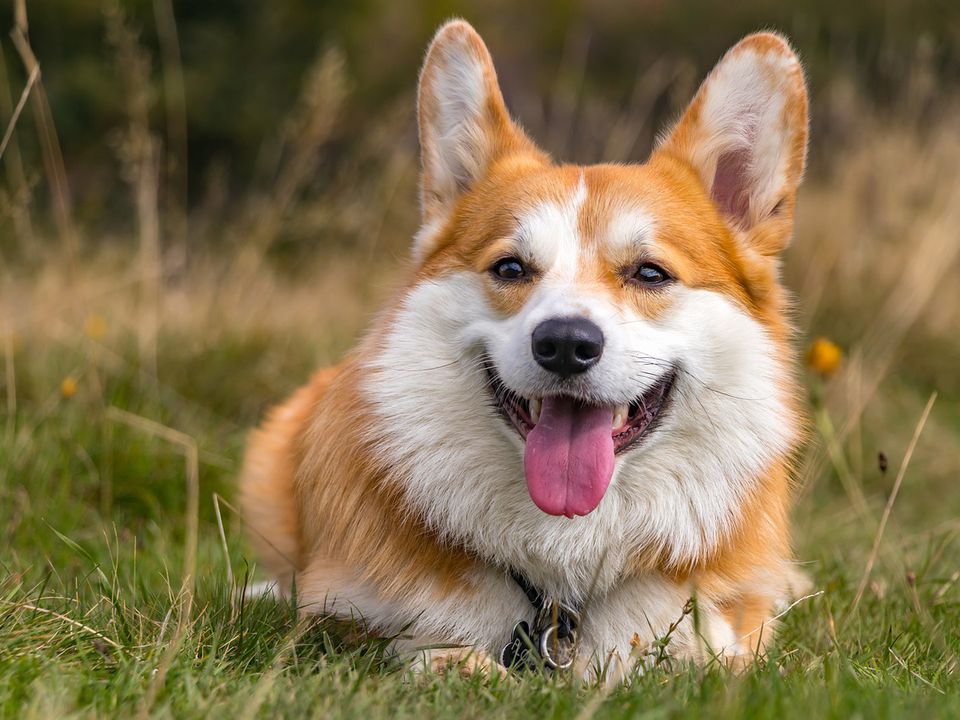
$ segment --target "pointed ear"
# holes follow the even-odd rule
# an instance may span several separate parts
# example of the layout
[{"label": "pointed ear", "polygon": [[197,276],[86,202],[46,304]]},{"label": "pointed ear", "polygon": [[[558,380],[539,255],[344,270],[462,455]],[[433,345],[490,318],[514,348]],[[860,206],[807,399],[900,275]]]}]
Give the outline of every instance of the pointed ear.
[{"label": "pointed ear", "polygon": [[807,140],[807,93],[801,64],[788,43],[775,33],[757,33],[747,37],[730,49],[703,83],[683,116],[656,152],[674,155],[689,163],[698,174],[706,189],[732,227],[744,235],[745,242],[758,253],[771,256],[784,249],[790,241],[796,192],[804,172]]},{"label": "pointed ear", "polygon": [[418,98],[418,112],[422,167],[421,196],[424,225],[433,225],[447,216],[458,197],[480,179],[495,160],[512,153],[539,152],[510,118],[503,100],[490,54],[481,38],[469,24],[461,20],[447,22],[438,30],[428,50],[420,75]]}]

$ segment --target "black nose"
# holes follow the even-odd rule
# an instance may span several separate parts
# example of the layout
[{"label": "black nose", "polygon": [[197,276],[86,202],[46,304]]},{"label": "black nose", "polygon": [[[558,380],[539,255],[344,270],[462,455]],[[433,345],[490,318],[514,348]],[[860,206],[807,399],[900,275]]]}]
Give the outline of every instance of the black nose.
[{"label": "black nose", "polygon": [[585,371],[598,362],[603,352],[604,338],[602,331],[596,324],[584,318],[551,318],[540,323],[534,330],[532,336],[532,352],[537,363],[547,370],[565,378]]}]

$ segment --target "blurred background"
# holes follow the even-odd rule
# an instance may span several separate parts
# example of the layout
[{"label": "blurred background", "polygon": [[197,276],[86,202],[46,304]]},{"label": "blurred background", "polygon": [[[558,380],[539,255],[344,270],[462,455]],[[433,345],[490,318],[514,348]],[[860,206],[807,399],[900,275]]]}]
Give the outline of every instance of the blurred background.
[{"label": "blurred background", "polygon": [[[511,111],[555,158],[581,162],[642,160],[724,50],[750,31],[773,28],[789,36],[806,65],[812,98],[812,135],[808,178],[800,194],[795,242],[784,259],[785,280],[796,296],[797,347],[810,393],[811,444],[799,462],[799,551],[829,564],[861,563],[922,410],[935,390],[940,395],[921,434],[894,521],[900,543],[890,550],[894,568],[934,531],[953,532],[960,505],[955,486],[960,464],[960,7],[954,0],[680,2],[664,0],[389,2],[98,0],[26,4],[0,3],[0,128],[5,129],[0,192],[0,331],[3,340],[0,547],[13,548],[12,566],[28,572],[42,556],[72,566],[49,527],[95,544],[107,527],[176,558],[199,512],[201,557],[217,553],[210,498],[216,489],[230,496],[245,433],[266,407],[304,381],[313,367],[339,359],[403,277],[408,243],[418,224],[415,89],[419,62],[436,25],[454,14],[472,21],[491,48]],[[197,486],[184,485],[182,447],[197,447]],[[807,351],[816,336],[824,338],[811,359]]]},{"label": "blurred background", "polygon": [[[128,230],[127,170],[143,153],[130,135],[148,133],[159,174],[161,207],[231,217],[252,192],[273,195],[288,164],[303,165],[285,200],[309,211],[271,234],[292,253],[319,244],[356,245],[357,235],[317,210],[351,172],[362,177],[389,174],[391,154],[415,154],[414,106],[416,74],[425,46],[438,24],[456,14],[473,22],[492,48],[512,111],[555,156],[574,161],[643,160],[657,131],[677,114],[705,73],[725,49],[749,31],[770,28],[787,34],[804,59],[813,95],[813,175],[829,171],[831,157],[863,134],[865,121],[917,118],[930,126],[948,111],[960,69],[960,12],[951,0],[882,0],[854,4],[815,0],[782,3],[768,0],[671,2],[665,0],[526,2],[313,2],[306,0],[191,2],[171,0],[74,0],[68,3],[29,3],[25,32],[43,70],[43,82],[62,152],[74,220],[106,243],[109,235]],[[44,165],[35,131],[25,122],[15,137],[37,223],[51,190],[35,173]],[[3,34],[5,117],[28,76],[14,41]],[[171,228],[164,222],[163,246],[199,245],[224,239],[222,231],[207,234],[208,225]],[[26,251],[16,241],[7,210],[2,231],[5,259]],[[2,13],[7,30],[15,25],[12,6]]]}]

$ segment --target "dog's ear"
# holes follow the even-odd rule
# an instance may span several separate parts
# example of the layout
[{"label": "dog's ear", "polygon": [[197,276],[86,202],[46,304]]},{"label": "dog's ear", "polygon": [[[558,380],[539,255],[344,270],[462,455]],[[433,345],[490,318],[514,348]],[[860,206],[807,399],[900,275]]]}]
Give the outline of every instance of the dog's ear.
[{"label": "dog's ear", "polygon": [[801,64],[788,43],[775,33],[756,33],[745,38],[727,52],[703,83],[683,116],[656,151],[679,157],[690,164],[730,225],[755,252],[772,256],[784,249],[790,241],[796,192],[804,172],[807,140],[807,93]]},{"label": "dog's ear", "polygon": [[454,20],[442,26],[436,34],[428,50],[420,75],[418,98],[419,134],[422,166],[421,193],[424,226],[435,225],[448,216],[458,197],[484,176],[493,162],[509,154],[527,152],[539,154],[535,147],[512,121],[506,109],[490,54],[477,32],[466,21]]}]

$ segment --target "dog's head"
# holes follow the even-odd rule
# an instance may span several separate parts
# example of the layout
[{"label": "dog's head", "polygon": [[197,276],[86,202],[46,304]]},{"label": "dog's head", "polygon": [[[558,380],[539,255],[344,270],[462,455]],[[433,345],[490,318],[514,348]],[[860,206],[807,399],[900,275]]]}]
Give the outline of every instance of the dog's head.
[{"label": "dog's head", "polygon": [[[801,65],[786,42],[774,34],[751,35],[729,51],[703,84],[685,114],[643,165],[554,165],[509,117],[486,45],[468,24],[455,20],[439,30],[424,61],[419,92],[423,224],[413,244],[417,275],[401,306],[392,313],[376,358],[377,378],[370,395],[385,421],[380,429],[395,462],[409,467],[408,497],[440,526],[476,540],[482,515],[498,513],[530,525],[538,512],[621,526],[638,535],[678,522],[697,548],[718,538],[766,466],[789,451],[794,435],[784,299],[777,278],[778,256],[790,240],[796,191],[803,174],[807,131],[806,93]],[[630,511],[634,518],[621,522],[610,517]]]}]

